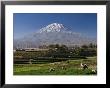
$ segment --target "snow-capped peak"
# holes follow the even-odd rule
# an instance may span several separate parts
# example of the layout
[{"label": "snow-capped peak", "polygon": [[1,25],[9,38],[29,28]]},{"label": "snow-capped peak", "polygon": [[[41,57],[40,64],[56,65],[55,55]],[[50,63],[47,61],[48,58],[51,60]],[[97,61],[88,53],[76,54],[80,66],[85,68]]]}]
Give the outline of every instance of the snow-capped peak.
[{"label": "snow-capped peak", "polygon": [[66,29],[63,24],[55,23],[54,23],[47,25],[47,26],[42,28],[41,30],[40,28],[40,32],[59,32],[67,30]]}]

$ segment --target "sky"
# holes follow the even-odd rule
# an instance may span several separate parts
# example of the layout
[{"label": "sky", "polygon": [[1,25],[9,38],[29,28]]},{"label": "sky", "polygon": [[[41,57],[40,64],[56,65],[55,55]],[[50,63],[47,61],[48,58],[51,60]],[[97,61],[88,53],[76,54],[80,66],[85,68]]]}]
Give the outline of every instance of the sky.
[{"label": "sky", "polygon": [[64,25],[70,29],[71,31],[81,33],[87,36],[91,37],[96,38],[97,34],[97,14],[95,13],[14,13],[13,18],[13,22],[14,24],[13,28],[14,32],[14,39],[22,38],[24,36],[28,34],[30,34],[36,32],[41,29],[41,28],[46,26],[52,23],[60,23]]}]

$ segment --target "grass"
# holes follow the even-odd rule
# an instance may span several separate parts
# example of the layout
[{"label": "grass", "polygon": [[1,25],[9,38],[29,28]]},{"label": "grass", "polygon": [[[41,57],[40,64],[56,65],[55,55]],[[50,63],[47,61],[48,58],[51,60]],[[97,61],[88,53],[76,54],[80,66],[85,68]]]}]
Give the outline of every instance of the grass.
[{"label": "grass", "polygon": [[[92,57],[87,59],[73,60],[69,60],[69,63],[68,61],[56,62],[52,63],[36,64],[15,64],[14,67],[14,75],[95,75],[92,73],[92,69],[96,69],[97,61],[96,57]],[[81,69],[80,64],[82,62],[87,64],[89,68],[84,70]],[[54,68],[56,70],[54,71],[50,71],[50,68]],[[62,69],[62,66],[65,65],[65,69]]]}]

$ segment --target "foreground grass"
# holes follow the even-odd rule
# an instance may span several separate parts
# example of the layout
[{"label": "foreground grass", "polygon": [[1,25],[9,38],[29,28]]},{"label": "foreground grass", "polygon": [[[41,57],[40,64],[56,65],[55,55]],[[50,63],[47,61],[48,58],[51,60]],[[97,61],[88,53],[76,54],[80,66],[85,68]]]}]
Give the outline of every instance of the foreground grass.
[{"label": "foreground grass", "polygon": [[[14,67],[14,75],[94,75],[91,70],[94,69],[96,69],[97,61],[96,62],[96,57],[92,57],[87,59],[73,60],[58,62],[51,63],[39,64],[15,64]],[[86,63],[88,65],[89,69],[83,70],[81,69],[80,64],[81,62]],[[50,71],[51,68],[53,68],[56,70],[54,71]],[[65,69],[62,69],[62,66],[65,66]]]}]

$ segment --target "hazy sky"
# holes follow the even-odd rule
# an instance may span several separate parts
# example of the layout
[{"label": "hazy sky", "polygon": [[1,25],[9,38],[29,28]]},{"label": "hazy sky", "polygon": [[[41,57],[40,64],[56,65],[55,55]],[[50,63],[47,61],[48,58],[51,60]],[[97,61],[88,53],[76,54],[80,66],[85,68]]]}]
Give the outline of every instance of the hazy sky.
[{"label": "hazy sky", "polygon": [[83,34],[91,37],[95,37],[96,39],[97,33],[97,14],[95,13],[14,13],[13,19],[14,21],[14,39],[23,37],[24,36],[28,34],[36,32],[38,30],[43,27],[47,26],[48,24],[55,23],[55,22],[63,24],[69,28],[70,29],[72,30],[70,31],[76,32],[83,33]]}]

